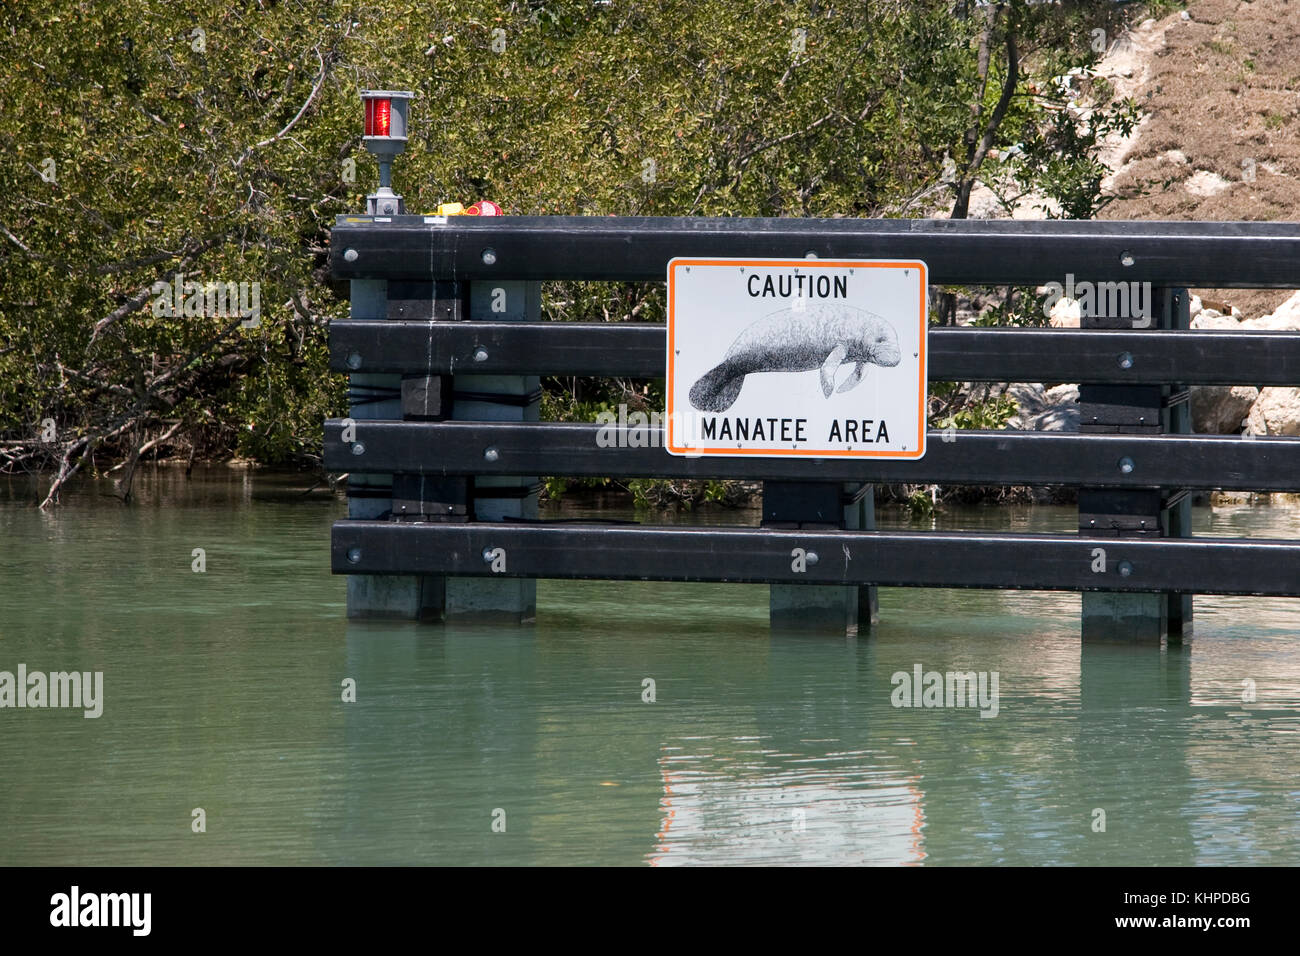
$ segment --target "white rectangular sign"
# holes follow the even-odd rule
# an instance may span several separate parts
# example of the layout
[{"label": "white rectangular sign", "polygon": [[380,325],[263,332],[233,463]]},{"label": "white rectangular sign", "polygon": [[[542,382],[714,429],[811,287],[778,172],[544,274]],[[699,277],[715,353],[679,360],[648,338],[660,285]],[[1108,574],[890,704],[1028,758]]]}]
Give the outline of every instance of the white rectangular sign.
[{"label": "white rectangular sign", "polygon": [[927,402],[927,266],[921,261],[784,259],[673,259],[668,263],[667,450],[675,455],[920,458],[924,455]]}]

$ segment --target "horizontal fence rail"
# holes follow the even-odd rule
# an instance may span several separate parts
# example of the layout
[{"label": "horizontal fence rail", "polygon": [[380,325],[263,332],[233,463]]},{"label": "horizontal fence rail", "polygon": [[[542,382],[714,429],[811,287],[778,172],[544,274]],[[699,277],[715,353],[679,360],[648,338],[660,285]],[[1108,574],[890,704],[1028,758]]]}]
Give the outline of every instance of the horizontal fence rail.
[{"label": "horizontal fence rail", "polygon": [[[1105,384],[1300,385],[1300,332],[1234,331],[1120,331],[1081,329],[931,328],[928,333],[928,373],[931,380],[995,382],[1091,382]],[[344,320],[331,323],[331,368],[339,372],[514,374],[663,377],[665,372],[666,327],[660,324],[535,322],[523,323]]]},{"label": "horizontal fence rail", "polygon": [[1177,437],[1047,433],[1026,431],[928,431],[926,457],[904,462],[875,459],[780,459],[757,456],[689,458],[669,455],[662,446],[662,429],[574,423],[518,424],[514,423],[355,421],[355,442],[342,442],[343,419],[326,422],[324,464],[329,470],[362,474],[400,472],[430,475],[544,475],[548,476],[749,479],[981,485],[1079,485],[1122,488],[1167,487],[1288,492],[1300,490],[1300,438]]},{"label": "horizontal fence rail", "polygon": [[[332,568],[335,573],[453,575],[515,577],[909,586],[1039,590],[1190,591],[1215,594],[1294,595],[1300,563],[1300,541],[1282,540],[1091,538],[1072,535],[775,530],[722,527],[666,528],[545,523],[409,524],[357,520],[335,524],[332,536]],[[791,555],[801,549],[806,570],[796,572]]]},{"label": "horizontal fence rail", "polygon": [[333,228],[330,261],[336,279],[545,280],[664,280],[667,262],[674,257],[784,257],[922,259],[927,261],[931,283],[975,285],[1034,284],[1064,280],[1068,273],[1091,282],[1121,280],[1179,287],[1300,288],[1300,232],[1293,223],[1237,222],[1017,221],[913,219],[795,219],[512,216],[488,218],[396,216],[378,223],[367,217],[347,217]]}]

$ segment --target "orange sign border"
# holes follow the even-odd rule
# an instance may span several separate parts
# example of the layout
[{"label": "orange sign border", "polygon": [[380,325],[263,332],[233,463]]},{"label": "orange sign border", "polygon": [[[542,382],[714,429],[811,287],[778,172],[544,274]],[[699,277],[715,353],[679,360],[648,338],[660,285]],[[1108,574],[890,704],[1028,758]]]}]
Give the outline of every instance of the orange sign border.
[{"label": "orange sign border", "polygon": [[[667,269],[667,336],[665,449],[671,454],[687,457],[718,456],[738,456],[825,458],[835,457],[921,459],[926,451],[928,372],[928,266],[920,260],[873,260],[698,258],[675,257],[669,261]],[[678,267],[690,265],[823,268],[915,268],[918,273],[920,307],[919,366],[921,371],[918,398],[918,432],[916,451],[886,451],[830,449],[680,448],[673,443],[674,401],[675,272]]]}]

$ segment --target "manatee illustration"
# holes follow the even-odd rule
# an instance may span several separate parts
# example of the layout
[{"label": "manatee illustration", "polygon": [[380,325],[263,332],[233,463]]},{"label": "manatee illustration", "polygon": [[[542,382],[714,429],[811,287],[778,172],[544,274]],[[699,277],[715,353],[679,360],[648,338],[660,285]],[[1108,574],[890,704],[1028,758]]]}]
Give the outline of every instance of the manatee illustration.
[{"label": "manatee illustration", "polygon": [[783,309],[762,318],[745,328],[731,345],[721,363],[701,377],[690,389],[689,400],[696,409],[705,412],[724,412],[736,402],[748,374],[763,372],[804,372],[819,368],[823,394],[829,398],[834,387],[834,375],[842,363],[854,363],[854,369],[837,390],[842,393],[861,383],[867,363],[885,367],[898,366],[901,356],[895,329],[881,317],[856,307],[827,304],[801,310]]}]

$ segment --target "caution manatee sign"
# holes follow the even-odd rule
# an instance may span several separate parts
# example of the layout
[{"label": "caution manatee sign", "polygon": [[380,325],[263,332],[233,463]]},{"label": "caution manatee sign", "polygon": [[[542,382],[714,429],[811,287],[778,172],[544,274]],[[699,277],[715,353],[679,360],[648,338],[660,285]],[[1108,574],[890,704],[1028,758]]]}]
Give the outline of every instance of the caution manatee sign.
[{"label": "caution manatee sign", "polygon": [[668,264],[667,449],[672,454],[689,456],[854,457],[920,458],[924,455],[927,394],[926,352],[927,310],[927,267],[922,261],[882,260],[750,259],[675,258]]}]

